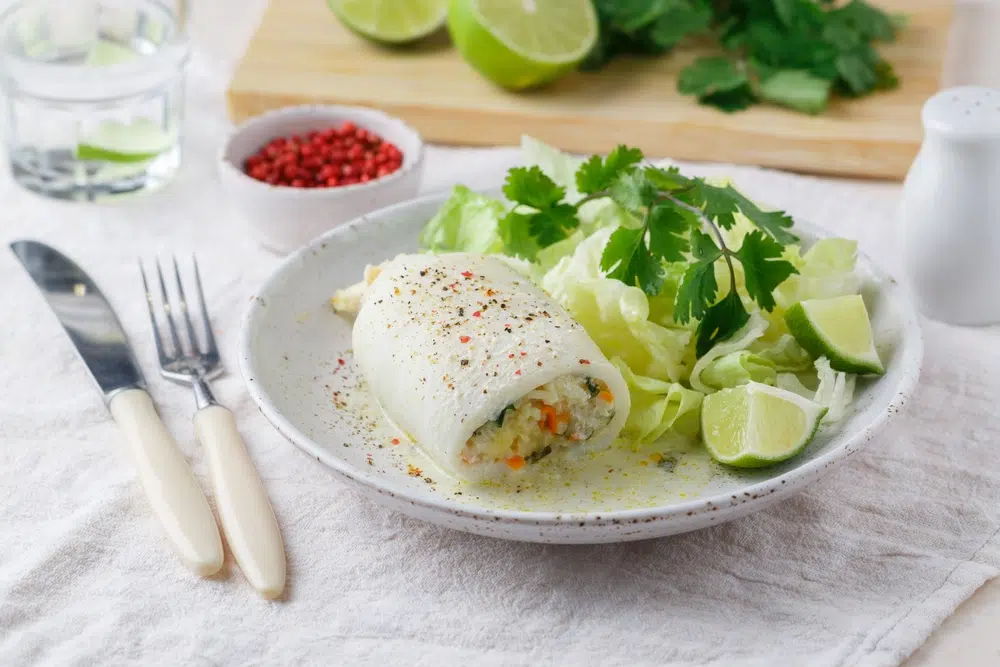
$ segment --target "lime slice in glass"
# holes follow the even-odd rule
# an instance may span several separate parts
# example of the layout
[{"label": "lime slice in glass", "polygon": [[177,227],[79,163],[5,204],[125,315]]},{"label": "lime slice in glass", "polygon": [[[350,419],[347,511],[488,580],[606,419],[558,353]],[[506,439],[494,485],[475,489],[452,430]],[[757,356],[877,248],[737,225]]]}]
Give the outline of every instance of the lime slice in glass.
[{"label": "lime slice in glass", "polygon": [[76,159],[124,163],[144,162],[151,159],[171,148],[177,139],[163,130],[160,125],[144,118],[138,118],[129,123],[123,123],[115,121],[103,121],[95,131],[88,134],[77,146]]},{"label": "lime slice in glass", "polygon": [[875,348],[870,320],[861,295],[849,295],[829,299],[808,300],[797,303],[786,312],[785,319],[789,330],[800,345],[816,357],[824,356],[828,358],[833,369],[841,372],[883,375],[884,369]]},{"label": "lime slice in glass", "polygon": [[84,66],[96,67],[109,66],[131,61],[141,57],[135,51],[112,41],[101,39],[95,42],[88,53],[87,57],[84,61]]},{"label": "lime slice in glass", "polygon": [[521,89],[547,83],[575,69],[593,47],[599,35],[597,17],[591,0],[452,0],[448,14],[448,26],[454,43],[464,59],[483,76],[504,88]]},{"label": "lime slice in glass", "polygon": [[336,17],[346,26],[353,31],[376,42],[394,44],[409,42],[423,37],[435,31],[445,23],[448,0],[327,0],[327,4]]},{"label": "lime slice in glass", "polygon": [[782,462],[800,453],[812,440],[827,409],[795,393],[760,383],[750,383],[707,395],[702,404],[702,437],[711,456],[720,463],[740,468],[758,468]]}]

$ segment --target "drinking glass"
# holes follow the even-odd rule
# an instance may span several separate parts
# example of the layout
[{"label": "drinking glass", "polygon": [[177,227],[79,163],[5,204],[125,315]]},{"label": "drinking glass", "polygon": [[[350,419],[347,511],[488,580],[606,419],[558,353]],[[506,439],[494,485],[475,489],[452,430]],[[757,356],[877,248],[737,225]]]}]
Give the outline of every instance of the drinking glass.
[{"label": "drinking glass", "polygon": [[4,141],[12,175],[21,186],[47,197],[91,201],[150,191],[168,183],[180,165],[185,65],[189,55],[184,6],[168,6],[155,0],[21,0],[8,6],[0,16],[0,84],[6,104]]}]

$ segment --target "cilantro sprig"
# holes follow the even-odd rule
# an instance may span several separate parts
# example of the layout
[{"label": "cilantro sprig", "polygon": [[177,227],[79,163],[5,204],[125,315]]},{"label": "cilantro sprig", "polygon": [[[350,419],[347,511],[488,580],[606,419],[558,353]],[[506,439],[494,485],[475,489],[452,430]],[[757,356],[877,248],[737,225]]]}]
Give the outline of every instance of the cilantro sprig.
[{"label": "cilantro sprig", "polygon": [[[577,203],[566,202],[566,191],[537,167],[510,169],[502,191],[515,205],[499,225],[506,252],[533,261],[539,250],[567,238],[580,224],[578,213],[583,204],[599,199],[611,199],[641,222],[638,227],[623,226],[613,231],[603,251],[600,266],[607,277],[638,287],[652,297],[662,292],[666,263],[687,263],[675,297],[674,318],[680,325],[697,320],[696,352],[700,357],[718,342],[729,338],[747,322],[750,316],[739,294],[736,264],[742,267],[743,287],[748,297],[766,312],[775,308],[774,289],[797,270],[783,258],[783,246],[798,240],[790,231],[792,220],[781,211],[764,211],[730,185],[721,186],[681,174],[677,168],[664,169],[642,164],[642,151],[620,145],[605,158],[594,156],[582,163],[575,175],[577,188],[583,196]],[[722,231],[734,228],[739,215],[756,228],[744,235],[740,248],[730,248]],[[721,296],[716,274],[720,262],[728,276],[727,290]]]},{"label": "cilantro sprig", "polygon": [[698,98],[699,102],[731,113],[763,101],[811,114],[823,112],[834,93],[853,98],[898,85],[892,65],[878,54],[876,44],[894,41],[905,23],[905,17],[890,15],[863,0],[836,1],[827,0],[601,0],[594,0],[601,26],[599,41],[583,65],[583,69],[596,70],[622,54],[655,55],[667,53],[687,38],[714,38],[721,53],[697,59],[680,73],[678,91]]}]

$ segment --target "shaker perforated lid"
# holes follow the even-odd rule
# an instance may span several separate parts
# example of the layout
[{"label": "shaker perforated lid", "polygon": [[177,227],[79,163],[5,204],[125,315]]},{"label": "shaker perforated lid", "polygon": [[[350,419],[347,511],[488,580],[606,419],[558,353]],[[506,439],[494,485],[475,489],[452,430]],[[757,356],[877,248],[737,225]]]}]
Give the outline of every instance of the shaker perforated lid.
[{"label": "shaker perforated lid", "polygon": [[956,139],[1000,138],[1000,91],[984,87],[967,86],[943,90],[928,100],[923,107],[922,119],[925,131],[945,134]]}]

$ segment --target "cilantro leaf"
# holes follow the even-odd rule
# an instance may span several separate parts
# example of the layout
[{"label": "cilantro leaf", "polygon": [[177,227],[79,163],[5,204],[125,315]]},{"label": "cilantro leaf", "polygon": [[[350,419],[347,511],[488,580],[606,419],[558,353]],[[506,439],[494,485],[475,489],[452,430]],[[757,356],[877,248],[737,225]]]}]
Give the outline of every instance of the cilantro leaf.
[{"label": "cilantro leaf", "polygon": [[706,310],[697,330],[695,350],[698,357],[703,356],[716,344],[729,338],[747,323],[749,316],[737,292],[731,290],[724,298]]},{"label": "cilantro leaf", "polygon": [[531,234],[531,221],[534,214],[527,214],[511,211],[499,222],[498,229],[501,238],[504,244],[505,253],[531,261],[535,260],[540,247]]},{"label": "cilantro leaf", "polygon": [[697,225],[698,219],[693,213],[669,201],[664,201],[654,204],[648,213],[649,243],[649,249],[652,254],[661,260],[669,262],[686,260],[685,254],[690,248],[687,233]]},{"label": "cilantro leaf", "polygon": [[509,170],[503,188],[503,192],[511,201],[540,210],[553,206],[562,200],[565,195],[565,189],[559,186],[537,166],[527,167],[516,167]]},{"label": "cilantro leaf", "polygon": [[862,0],[853,0],[846,5],[831,12],[831,19],[842,21],[856,31],[859,36],[866,41],[875,40],[890,42],[896,38],[898,26],[901,22],[899,18],[890,15]]},{"label": "cilantro leaf", "polygon": [[607,277],[616,279],[630,286],[639,286],[647,295],[658,295],[664,280],[662,264],[651,255],[644,242],[645,228],[631,229],[620,227],[611,236],[603,252],[601,260],[601,269],[606,272]]},{"label": "cilantro leaf", "polygon": [[766,311],[771,311],[776,306],[772,293],[776,287],[791,275],[799,272],[791,263],[782,259],[783,247],[778,243],[760,231],[755,230],[745,236],[742,245],[736,254],[744,268],[746,290],[749,296]]},{"label": "cilantro leaf", "polygon": [[878,66],[881,60],[870,46],[862,45],[852,50],[840,54],[836,59],[835,63],[837,71],[847,90],[852,96],[862,95],[876,89],[879,81]]},{"label": "cilantro leaf", "polygon": [[621,173],[610,187],[610,196],[623,207],[634,212],[653,203],[659,195],[656,187],[646,176],[644,171],[635,170],[635,171]]},{"label": "cilantro leaf", "polygon": [[529,221],[529,227],[531,234],[540,247],[546,247],[564,239],[580,224],[576,214],[576,208],[569,204],[562,203],[531,215]]},{"label": "cilantro leaf", "polygon": [[678,90],[683,94],[695,95],[700,97],[720,92],[726,92],[741,88],[749,84],[749,80],[745,72],[738,69],[734,62],[725,57],[700,57],[681,71],[678,81]]},{"label": "cilantro leaf", "polygon": [[751,88],[747,86],[730,91],[720,92],[703,96],[698,99],[699,104],[710,106],[727,113],[731,113],[747,109],[758,101]]},{"label": "cilantro leaf", "polygon": [[707,0],[593,0],[600,26],[597,43],[581,64],[581,70],[588,71],[599,69],[618,56],[627,54],[644,55],[657,55],[665,53],[687,36],[704,32],[710,27],[713,15],[711,5]]},{"label": "cilantro leaf", "polygon": [[695,259],[686,270],[679,286],[675,300],[674,317],[678,323],[684,324],[693,319],[700,319],[704,316],[706,309],[715,298],[718,287],[716,282],[714,265],[715,261],[722,257],[722,251],[707,234],[694,229],[691,234],[691,251]]},{"label": "cilantro leaf", "polygon": [[821,24],[824,19],[823,13],[819,6],[812,0],[773,0],[774,10],[781,22],[786,28],[804,31]]},{"label": "cilantro leaf", "polygon": [[684,189],[690,187],[693,180],[682,175],[676,166],[672,166],[666,169],[649,166],[644,169],[644,176],[653,186],[662,191],[672,191]]},{"label": "cilantro leaf", "polygon": [[766,78],[762,77],[758,89],[761,98],[770,102],[810,114],[816,114],[825,110],[831,90],[832,84],[830,80],[817,77],[805,70],[778,70]]},{"label": "cilantro leaf", "polygon": [[633,33],[648,26],[657,20],[672,0],[612,0],[598,4],[602,5],[607,15],[614,27],[626,33]]},{"label": "cilantro leaf", "polygon": [[650,26],[648,33],[649,40],[663,48],[671,48],[688,36],[705,32],[709,29],[712,21],[712,9],[707,3],[699,2],[672,2],[668,6]]},{"label": "cilantro leaf", "polygon": [[595,154],[580,166],[575,177],[578,190],[584,194],[592,194],[609,189],[617,178],[635,165],[642,161],[644,155],[640,149],[619,145],[609,153],[606,160]]},{"label": "cilantro leaf", "polygon": [[799,239],[786,230],[793,225],[792,219],[781,211],[763,211],[755,204],[730,185],[720,187],[711,185],[698,179],[687,201],[702,209],[707,218],[714,221],[725,229],[731,229],[735,223],[735,213],[740,212],[748,218],[752,223],[766,232],[778,242],[784,244],[793,243]]},{"label": "cilantro leaf", "polygon": [[747,73],[726,57],[708,57],[699,59],[681,71],[678,81],[678,91],[683,94],[695,95],[700,103],[717,107],[721,110],[729,112],[745,109],[756,101],[756,97],[751,87]]}]

